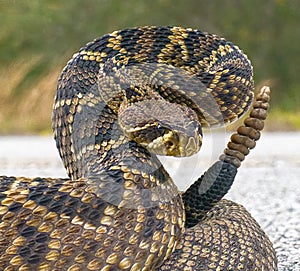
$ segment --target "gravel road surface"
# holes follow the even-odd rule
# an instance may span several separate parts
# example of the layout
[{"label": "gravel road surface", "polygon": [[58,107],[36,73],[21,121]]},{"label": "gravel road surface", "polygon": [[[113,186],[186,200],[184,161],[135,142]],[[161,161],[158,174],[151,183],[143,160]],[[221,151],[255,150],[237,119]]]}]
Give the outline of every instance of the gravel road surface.
[{"label": "gravel road surface", "polygon": [[[226,197],[244,205],[256,219],[267,233],[274,244],[278,255],[280,271],[300,271],[300,140],[300,133],[263,133],[262,137],[240,168],[232,188]],[[1,136],[0,141],[0,175],[36,177],[67,177],[57,152],[54,141],[51,137],[25,136]],[[222,151],[228,139],[228,135],[223,133],[209,134],[203,144],[203,148],[198,155],[188,158],[160,158],[181,190],[184,190],[214,162]]]}]

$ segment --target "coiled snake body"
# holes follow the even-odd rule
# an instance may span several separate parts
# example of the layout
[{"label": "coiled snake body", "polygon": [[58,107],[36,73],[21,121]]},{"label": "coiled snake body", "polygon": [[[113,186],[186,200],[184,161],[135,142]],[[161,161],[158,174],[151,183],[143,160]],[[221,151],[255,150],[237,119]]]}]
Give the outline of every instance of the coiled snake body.
[{"label": "coiled snake body", "polygon": [[202,140],[202,127],[231,122],[245,112],[251,103],[253,86],[252,68],[247,58],[236,46],[222,38],[195,30],[173,27],[145,27],[113,32],[89,43],[79,51],[65,67],[59,80],[53,113],[53,128],[58,149],[70,179],[61,179],[0,177],[0,270],[99,270],[103,271],[126,270],[276,270],[276,258],[270,241],[255,221],[244,208],[235,203],[221,199],[231,186],[240,163],[258,138],[262,125],[268,100],[264,91],[258,98],[251,117],[232,139],[221,160],[217,162],[193,185],[182,196],[154,154],[181,156],[191,155],[199,150]]}]

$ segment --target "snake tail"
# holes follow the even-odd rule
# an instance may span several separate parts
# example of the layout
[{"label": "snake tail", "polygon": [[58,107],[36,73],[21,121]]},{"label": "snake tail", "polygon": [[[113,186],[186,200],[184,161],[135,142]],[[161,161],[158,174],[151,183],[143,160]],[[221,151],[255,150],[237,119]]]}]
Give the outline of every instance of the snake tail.
[{"label": "snake tail", "polygon": [[267,116],[267,111],[269,107],[270,93],[269,87],[263,87],[257,95],[249,115],[244,121],[244,125],[238,127],[237,132],[232,135],[223,154],[220,156],[220,160],[214,163],[182,196],[185,205],[186,217],[186,227],[192,227],[201,221],[207,213],[216,203],[220,201],[229,190],[236,176],[238,167],[240,167],[241,163],[249,153],[255,146],[257,141],[260,137],[260,132],[264,127],[264,121]]},{"label": "snake tail", "polygon": [[270,95],[270,87],[264,86],[257,95],[252,107],[252,109],[248,117],[244,120],[244,124],[237,129],[237,133],[232,134],[229,144],[228,142],[227,147],[224,151],[224,154],[221,155],[220,159],[229,163],[237,167],[240,167],[241,163],[249,153],[256,145],[256,141],[259,139],[261,134],[260,131],[262,131],[264,127],[264,121],[267,116],[267,111],[269,107]]}]

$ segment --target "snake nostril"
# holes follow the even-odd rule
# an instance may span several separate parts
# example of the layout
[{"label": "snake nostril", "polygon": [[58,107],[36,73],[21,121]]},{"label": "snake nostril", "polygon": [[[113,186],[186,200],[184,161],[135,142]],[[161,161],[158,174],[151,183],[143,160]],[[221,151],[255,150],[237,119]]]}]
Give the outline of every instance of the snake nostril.
[{"label": "snake nostril", "polygon": [[165,142],[165,145],[167,149],[170,149],[174,147],[174,143],[171,141],[169,140]]}]

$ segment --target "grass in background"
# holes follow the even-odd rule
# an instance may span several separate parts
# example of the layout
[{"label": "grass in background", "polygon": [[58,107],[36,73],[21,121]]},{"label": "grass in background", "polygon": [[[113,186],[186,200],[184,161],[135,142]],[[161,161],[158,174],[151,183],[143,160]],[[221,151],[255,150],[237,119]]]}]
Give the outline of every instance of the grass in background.
[{"label": "grass in background", "polygon": [[94,38],[114,30],[143,25],[180,25],[199,29],[221,35],[237,44],[247,53],[253,64],[255,73],[255,81],[259,83],[263,81],[272,87],[272,107],[269,124],[270,129],[299,129],[300,103],[299,89],[300,59],[300,1],[288,0],[263,1],[258,0],[248,1],[234,0],[225,2],[220,0],[211,1],[188,0],[184,1],[174,0],[142,0],[138,1],[132,0],[88,0],[84,1],[76,0],[71,1],[45,0],[1,0],[0,5],[0,77],[1,81],[0,98],[0,133],[36,133],[51,132],[51,114],[57,79],[62,68],[75,52],[86,43]]}]

